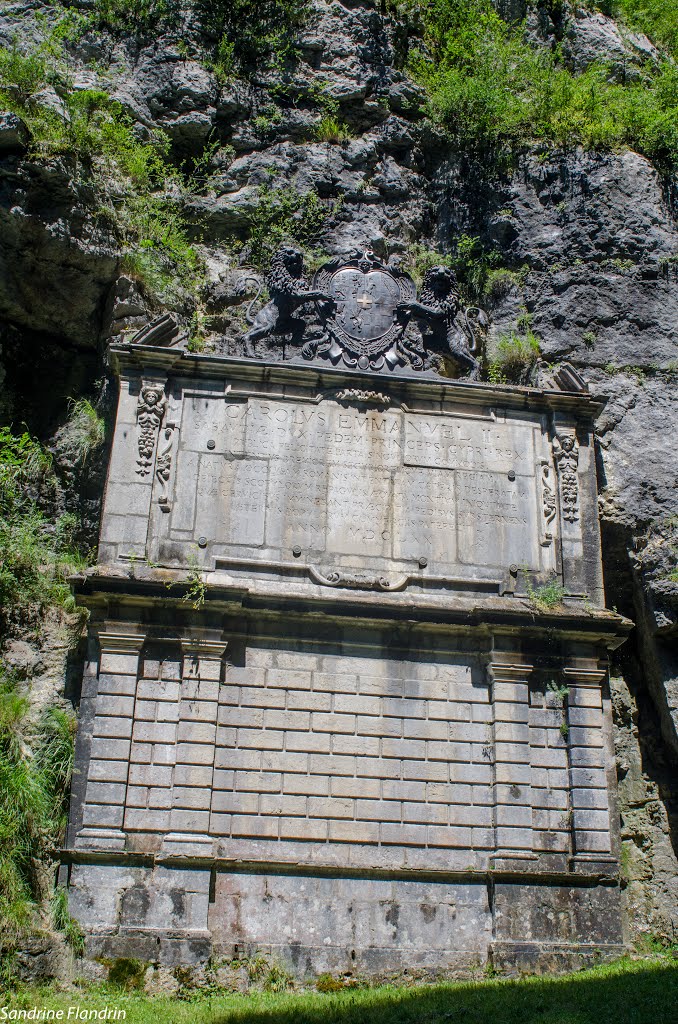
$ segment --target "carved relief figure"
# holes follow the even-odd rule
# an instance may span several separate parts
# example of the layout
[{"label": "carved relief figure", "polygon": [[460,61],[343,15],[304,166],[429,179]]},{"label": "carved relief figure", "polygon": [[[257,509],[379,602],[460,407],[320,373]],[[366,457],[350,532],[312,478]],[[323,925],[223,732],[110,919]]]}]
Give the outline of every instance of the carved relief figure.
[{"label": "carved relief figure", "polygon": [[292,315],[297,308],[307,302],[313,301],[332,304],[331,298],[320,290],[310,289],[303,276],[303,257],[301,252],[293,246],[286,245],[281,247],[272,259],[270,272],[266,280],[271,299],[253,318],[250,310],[262,291],[261,287],[250,304],[246,315],[251,328],[243,337],[247,357],[255,357],[254,343],[273,334],[288,333],[302,326],[302,322],[294,319]]},{"label": "carved relief figure", "polygon": [[165,413],[167,402],[163,386],[156,383],[148,383],[144,382],[141,387],[136,410],[137,422],[139,428],[138,445],[139,457],[137,461],[138,468],[136,471],[139,476],[146,476],[150,473],[151,469],[157,434]]},{"label": "carved relief figure", "polygon": [[401,304],[398,308],[399,313],[412,317],[423,324],[423,334],[426,347],[439,352],[446,349],[463,368],[470,371],[469,375],[472,380],[479,376],[479,364],[471,352],[467,336],[460,326],[457,319],[461,306],[455,274],[448,267],[436,266],[426,271],[420,298]]},{"label": "carved relief figure", "polygon": [[569,522],[576,522],[579,517],[578,467],[579,451],[579,445],[575,435],[571,433],[555,434],[553,442],[553,453],[559,471],[561,500],[563,517]]}]

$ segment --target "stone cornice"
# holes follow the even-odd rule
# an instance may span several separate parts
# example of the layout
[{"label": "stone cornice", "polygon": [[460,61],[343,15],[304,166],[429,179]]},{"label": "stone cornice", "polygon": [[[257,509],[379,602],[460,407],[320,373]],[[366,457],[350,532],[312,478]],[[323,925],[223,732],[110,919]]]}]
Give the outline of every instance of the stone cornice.
[{"label": "stone cornice", "polygon": [[190,353],[180,349],[126,344],[111,346],[109,350],[110,365],[118,375],[143,374],[151,370],[188,377],[239,380],[252,384],[257,382],[318,389],[349,387],[377,388],[392,398],[419,397],[426,401],[491,405],[534,411],[540,409],[568,413],[582,420],[593,420],[606,404],[585,392],[566,392],[527,387],[445,379],[434,375],[397,375],[286,363]]}]

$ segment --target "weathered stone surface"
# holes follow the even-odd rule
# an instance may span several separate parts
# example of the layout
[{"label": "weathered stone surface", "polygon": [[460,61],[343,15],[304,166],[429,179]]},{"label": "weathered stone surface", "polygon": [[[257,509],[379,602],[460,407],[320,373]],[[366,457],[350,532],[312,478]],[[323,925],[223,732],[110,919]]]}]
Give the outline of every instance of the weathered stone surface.
[{"label": "weathered stone surface", "polygon": [[[90,954],[147,956],[156,938],[155,960],[166,967],[264,948],[299,978],[351,970],[380,979],[408,969],[434,976],[466,971],[490,955],[490,937],[498,938],[505,958],[529,936],[533,957],[590,956],[595,944],[619,950],[619,890],[612,882],[618,848],[607,732],[610,716],[600,659],[624,623],[602,611],[591,431],[596,406],[587,395],[532,391],[529,410],[519,394],[482,385],[333,369],[198,356],[130,344],[111,350],[122,383],[102,528],[101,565],[82,584],[83,600],[94,608],[88,679],[97,680],[80,733],[77,762],[86,785],[72,800],[72,910],[88,934]],[[146,590],[143,628],[133,605],[106,569],[129,559],[130,546],[152,564],[138,579]],[[562,570],[561,610],[547,621],[525,577],[542,580]],[[198,595],[187,613],[175,597],[169,613],[166,586],[186,586],[189,565]],[[528,872],[532,885],[501,888],[499,899],[488,899],[487,873],[499,884]],[[570,880],[559,901],[570,910],[554,922],[553,877]],[[559,644],[545,655],[535,630]],[[270,609],[264,620],[252,606],[263,600]],[[601,904],[585,911],[583,891]],[[77,863],[96,850],[97,864]],[[553,690],[552,673],[568,683]]]},{"label": "weathered stone surface", "polygon": [[18,116],[12,113],[2,113],[0,116],[0,153],[15,152],[24,150],[28,140],[28,133],[25,126]]},{"label": "weathered stone surface", "polygon": [[[398,25],[384,25],[372,4],[317,3],[318,15],[301,37],[302,60],[292,88],[298,89],[299,109],[282,108],[266,90],[277,78],[263,75],[259,85],[235,81],[221,85],[167,35],[147,41],[88,33],[76,42],[69,60],[78,89],[107,83],[81,64],[86,60],[107,64],[114,94],[143,127],[166,126],[179,154],[198,153],[210,125],[223,148],[232,144],[240,154],[231,176],[232,154],[226,150],[221,184],[195,200],[194,215],[204,220],[214,291],[209,309],[216,336],[236,334],[240,280],[219,247],[227,230],[243,236],[262,185],[316,189],[328,204],[343,196],[343,207],[329,221],[317,245],[332,253],[367,244],[402,253],[414,241],[446,250],[461,231],[498,247],[503,262],[517,269],[526,263],[531,273],[502,300],[489,303],[492,339],[513,327],[526,306],[548,359],[570,358],[597,393],[611,394],[600,424],[599,456],[608,600],[639,619],[636,668],[623,667],[643,707],[648,738],[641,763],[637,737],[626,737],[641,781],[655,794],[640,815],[632,804],[623,807],[639,860],[632,905],[640,925],[675,937],[675,893],[669,881],[672,788],[670,752],[675,746],[672,718],[676,672],[671,646],[676,613],[670,522],[675,512],[675,458],[668,424],[673,423],[677,278],[672,265],[678,242],[673,214],[662,183],[645,159],[631,153],[594,156],[572,153],[522,161],[509,181],[487,180],[483,167],[472,169],[421,121],[420,92],[393,65],[402,58]],[[16,146],[16,127],[11,120],[2,165],[3,282],[1,294],[4,417],[43,435],[63,422],[68,398],[83,392],[101,375],[99,340],[142,325],[143,298],[123,281],[116,290],[118,243],[93,219],[89,202],[67,161],[25,162]],[[657,55],[644,39],[620,32],[601,14],[565,9],[557,20],[542,4],[538,24],[530,14],[531,38],[540,45],[560,42],[572,65],[582,69],[594,59],[610,60],[617,81],[637,74],[640,63]],[[320,110],[305,100],[308,84],[327,85],[357,137],[340,146],[313,140]],[[5,4],[0,19],[0,39],[9,47],[18,27],[27,45],[44,38],[44,24],[31,16],[38,10],[51,22],[54,10],[37,1]],[[89,482],[84,513],[94,539],[97,500]],[[50,659],[50,673],[39,673],[41,695],[53,693],[59,673]],[[508,0],[499,4],[504,15],[519,21],[527,5]],[[82,511],[74,476],[67,476],[70,507]],[[130,572],[140,586],[150,571],[137,564]],[[645,374],[604,372],[627,365]],[[280,120],[266,129],[271,110],[280,112]]]}]

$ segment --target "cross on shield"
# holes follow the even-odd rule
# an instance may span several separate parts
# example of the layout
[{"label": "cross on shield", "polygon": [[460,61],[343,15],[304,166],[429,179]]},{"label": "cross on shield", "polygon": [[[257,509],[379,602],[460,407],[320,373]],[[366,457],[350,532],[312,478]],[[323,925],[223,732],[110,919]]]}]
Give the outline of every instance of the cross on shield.
[{"label": "cross on shield", "polygon": [[398,305],[412,298],[415,291],[414,284],[406,274],[395,273],[381,263],[373,254],[368,252],[362,258],[348,261],[342,265],[330,264],[320,270],[316,276],[317,285],[334,300],[333,312],[326,325],[335,342],[349,354],[360,359],[378,356],[391,348],[402,329],[402,323],[397,316]]}]

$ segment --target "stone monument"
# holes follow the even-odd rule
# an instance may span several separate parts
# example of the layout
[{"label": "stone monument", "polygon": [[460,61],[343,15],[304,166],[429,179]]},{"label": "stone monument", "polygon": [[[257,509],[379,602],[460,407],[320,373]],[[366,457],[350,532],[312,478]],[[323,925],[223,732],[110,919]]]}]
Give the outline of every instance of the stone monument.
[{"label": "stone monument", "polygon": [[64,854],[72,907],[94,956],[132,956],[169,965],[264,952],[301,977],[327,972],[382,976],[405,970],[445,974],[489,960],[497,967],[566,967],[621,948],[619,849],[607,660],[631,624],[604,608],[592,422],[600,408],[570,370],[544,390],[478,383],[472,313],[463,311],[453,274],[443,266],[430,269],[419,297],[410,277],[368,251],[331,262],[308,285],[299,253],[287,246],[276,257],[269,282],[270,302],[252,319],[239,356],[191,354],[168,316],[109,353],[121,386],[96,567],[77,582],[78,599],[91,613],[68,847]]}]

